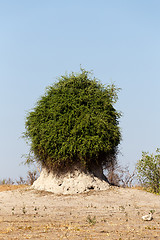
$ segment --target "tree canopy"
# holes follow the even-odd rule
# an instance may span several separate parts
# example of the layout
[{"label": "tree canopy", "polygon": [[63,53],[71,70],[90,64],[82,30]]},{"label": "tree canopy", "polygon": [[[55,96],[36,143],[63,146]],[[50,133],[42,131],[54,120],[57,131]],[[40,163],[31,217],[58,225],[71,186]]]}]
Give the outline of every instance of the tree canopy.
[{"label": "tree canopy", "polygon": [[88,72],[83,69],[82,68],[80,73],[73,73],[60,77],[57,82],[47,88],[45,94],[38,101],[35,107],[27,114],[25,125],[26,127],[25,138],[30,141],[31,151],[34,155],[35,159],[43,166],[50,170],[63,170],[68,168],[77,164],[85,169],[89,169],[91,165],[96,165],[107,166],[107,165],[111,158],[115,157],[117,153],[117,147],[120,142],[121,137],[118,119],[120,118],[120,113],[115,110],[114,105],[118,98],[118,90],[114,84],[105,86],[98,81]]}]

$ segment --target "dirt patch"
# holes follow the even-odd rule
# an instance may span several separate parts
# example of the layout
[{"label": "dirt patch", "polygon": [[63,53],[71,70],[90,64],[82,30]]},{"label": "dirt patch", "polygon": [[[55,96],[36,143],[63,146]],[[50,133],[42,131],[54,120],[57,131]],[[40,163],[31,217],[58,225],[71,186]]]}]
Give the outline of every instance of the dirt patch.
[{"label": "dirt patch", "polygon": [[0,192],[5,191],[7,191],[14,190],[22,188],[27,187],[27,185],[0,185]]},{"label": "dirt patch", "polygon": [[[155,195],[141,190],[133,189],[126,189],[113,187],[104,191],[91,191],[87,193],[70,195],[61,195],[25,188],[10,191],[0,192],[0,239],[8,240],[9,239],[17,239],[21,240],[26,239],[65,239],[74,240],[78,239],[89,240],[95,239],[98,240],[109,239],[113,240],[140,239],[159,239],[160,233],[160,196]],[[153,215],[153,220],[149,222],[142,221],[142,216],[150,212],[151,210],[155,211]]]}]

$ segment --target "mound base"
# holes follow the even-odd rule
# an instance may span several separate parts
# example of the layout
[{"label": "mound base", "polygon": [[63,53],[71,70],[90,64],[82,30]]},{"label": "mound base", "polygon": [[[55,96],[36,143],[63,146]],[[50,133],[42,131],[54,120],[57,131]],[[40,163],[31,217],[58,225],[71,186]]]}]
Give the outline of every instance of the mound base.
[{"label": "mound base", "polygon": [[110,186],[108,182],[95,176],[95,175],[88,172],[84,172],[79,170],[80,169],[75,169],[71,172],[66,173],[62,175],[53,174],[52,172],[48,172],[44,167],[41,172],[40,177],[33,183],[32,187],[35,189],[39,190],[43,190],[55,193],[56,194],[74,194],[87,192],[91,190],[105,190],[109,189]]}]

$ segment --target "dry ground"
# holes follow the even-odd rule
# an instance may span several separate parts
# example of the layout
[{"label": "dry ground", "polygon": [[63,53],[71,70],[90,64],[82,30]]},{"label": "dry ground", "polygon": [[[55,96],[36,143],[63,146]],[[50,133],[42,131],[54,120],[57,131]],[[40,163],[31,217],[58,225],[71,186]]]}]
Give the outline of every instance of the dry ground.
[{"label": "dry ground", "polygon": [[[93,191],[85,194],[69,195],[57,195],[50,193],[33,190],[25,187],[18,189],[13,186],[7,186],[7,192],[4,186],[0,186],[0,240],[3,239],[7,240],[14,239],[22,240],[25,239],[46,239],[50,240],[54,239],[58,240],[61,239],[78,240],[76,239],[90,240],[94,239],[99,240],[105,240],[109,239],[113,240],[140,239],[160,239],[160,196],[155,195],[141,190],[133,189],[126,189],[113,187],[108,190],[99,192]],[[145,222],[140,218],[145,214],[146,214],[151,210],[155,210],[152,221]]]}]

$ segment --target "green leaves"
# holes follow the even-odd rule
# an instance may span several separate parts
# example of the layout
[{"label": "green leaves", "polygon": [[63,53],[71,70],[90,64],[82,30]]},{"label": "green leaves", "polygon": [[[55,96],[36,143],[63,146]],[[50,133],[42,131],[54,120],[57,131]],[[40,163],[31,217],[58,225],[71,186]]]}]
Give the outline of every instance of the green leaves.
[{"label": "green leaves", "polygon": [[45,95],[41,97],[34,109],[29,113],[26,119],[26,129],[25,138],[31,140],[31,148],[36,158],[43,165],[51,169],[64,167],[70,165],[79,164],[89,168],[90,164],[98,163],[105,165],[108,155],[116,155],[116,150],[121,138],[118,122],[120,115],[112,105],[117,101],[117,93],[119,89],[116,89],[114,85],[109,85],[106,87],[95,79],[90,77],[90,73],[82,69],[80,74],[75,74],[73,73],[68,76],[62,76],[57,83],[47,88]]},{"label": "green leaves", "polygon": [[155,155],[144,152],[142,152],[142,156],[141,160],[138,161],[136,168],[137,168],[138,178],[142,185],[146,187],[151,189],[152,191],[156,193],[160,193],[160,151],[158,148]]}]

